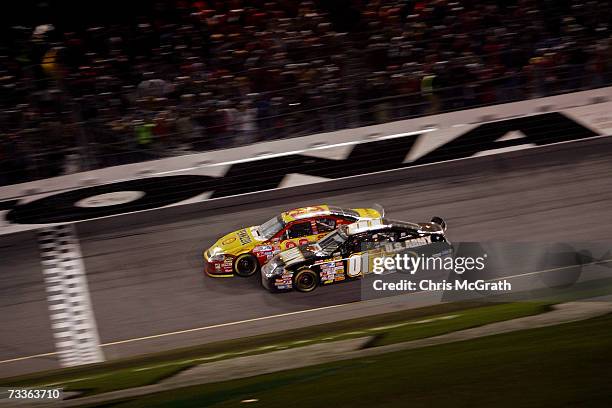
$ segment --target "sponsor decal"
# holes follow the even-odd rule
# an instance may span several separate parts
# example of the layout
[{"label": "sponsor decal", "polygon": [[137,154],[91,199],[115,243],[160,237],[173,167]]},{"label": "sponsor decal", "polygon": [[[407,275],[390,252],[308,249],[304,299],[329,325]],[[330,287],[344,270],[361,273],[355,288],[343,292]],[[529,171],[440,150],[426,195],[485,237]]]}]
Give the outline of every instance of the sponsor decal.
[{"label": "sponsor decal", "polygon": [[299,248],[295,248],[288,250],[281,253],[281,259],[285,264],[286,267],[294,264],[297,263],[304,261],[305,259],[302,253]]},{"label": "sponsor decal", "polygon": [[290,289],[292,286],[292,282],[291,275],[283,275],[281,276],[276,278],[274,282],[274,286],[278,289]]},{"label": "sponsor decal", "polygon": [[258,246],[253,249],[253,252],[269,252],[273,251],[273,247],[269,245],[260,245],[262,246]]},{"label": "sponsor decal", "polygon": [[241,244],[245,245],[250,243],[251,241],[251,239],[245,229],[241,230],[240,229],[237,233],[239,239],[241,243]]},{"label": "sponsor decal", "polygon": [[424,236],[426,237],[421,237],[404,241],[405,242],[401,242],[389,243],[385,244],[384,249],[387,252],[392,252],[404,249],[410,248],[414,248],[430,244],[432,241],[430,236]]},{"label": "sponsor decal", "polygon": [[325,211],[322,207],[318,206],[310,206],[312,207],[308,207],[293,209],[287,212],[287,215],[294,218],[301,218],[307,215],[314,213],[319,213]]},{"label": "sponsor decal", "polygon": [[321,273],[320,271],[321,280],[325,283],[330,283],[345,280],[344,267],[342,261],[326,261],[320,264]]},{"label": "sponsor decal", "polygon": [[222,245],[228,245],[234,242],[237,239],[234,237],[230,237],[228,238],[223,241],[222,240]]},{"label": "sponsor decal", "polygon": [[335,267],[333,263],[325,263],[320,265],[322,275],[323,274],[333,274],[335,270]]}]

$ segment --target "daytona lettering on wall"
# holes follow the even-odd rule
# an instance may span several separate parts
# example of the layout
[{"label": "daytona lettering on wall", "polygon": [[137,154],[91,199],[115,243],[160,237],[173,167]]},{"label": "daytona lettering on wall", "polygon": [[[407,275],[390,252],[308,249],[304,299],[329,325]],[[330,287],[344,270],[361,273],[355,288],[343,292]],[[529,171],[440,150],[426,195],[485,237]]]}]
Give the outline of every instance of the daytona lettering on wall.
[{"label": "daytona lettering on wall", "polygon": [[[0,209],[7,210],[6,221],[16,224],[42,224],[78,221],[162,207],[179,203],[207,192],[212,192],[211,199],[278,188],[285,177],[290,174],[313,176],[317,181],[321,178],[336,179],[381,171],[405,168],[417,165],[470,157],[483,152],[499,149],[518,149],[534,145],[538,146],[593,137],[599,134],[558,112],[554,112],[486,123],[478,126],[456,137],[447,143],[421,156],[413,162],[405,162],[406,157],[415,150],[415,142],[420,135],[412,135],[384,140],[368,141],[354,145],[346,158],[340,160],[294,154],[232,164],[223,177],[191,175],[152,177],[73,190],[52,195],[26,203],[11,201],[0,202]],[[523,137],[503,138],[510,132],[520,133]],[[242,241],[246,237],[238,237]]]}]

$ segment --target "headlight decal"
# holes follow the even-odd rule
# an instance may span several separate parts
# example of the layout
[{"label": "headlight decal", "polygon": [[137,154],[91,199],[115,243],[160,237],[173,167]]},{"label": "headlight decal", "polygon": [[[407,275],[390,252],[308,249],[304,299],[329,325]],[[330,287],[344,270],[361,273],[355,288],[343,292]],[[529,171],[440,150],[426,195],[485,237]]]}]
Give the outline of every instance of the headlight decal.
[{"label": "headlight decal", "polygon": [[226,256],[223,254],[218,254],[220,255],[216,255],[209,258],[209,260],[215,262],[219,262],[224,261]]},{"label": "headlight decal", "polygon": [[274,260],[271,260],[271,261],[265,264],[262,269],[263,274],[268,278],[270,278],[276,275],[280,275],[281,273],[284,269],[284,265],[282,262],[278,262]]}]

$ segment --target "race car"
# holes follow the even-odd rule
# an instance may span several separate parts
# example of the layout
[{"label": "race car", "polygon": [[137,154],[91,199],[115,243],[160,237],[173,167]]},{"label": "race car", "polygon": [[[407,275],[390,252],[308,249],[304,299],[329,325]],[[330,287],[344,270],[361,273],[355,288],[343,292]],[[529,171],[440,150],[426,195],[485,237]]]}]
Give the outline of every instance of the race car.
[{"label": "race car", "polygon": [[257,273],[262,265],[282,250],[293,248],[310,242],[314,242],[340,226],[350,224],[356,221],[375,219],[384,216],[384,211],[381,206],[376,205],[372,208],[343,209],[338,207],[325,205],[319,205],[294,209],[284,212],[262,224],[238,230],[222,237],[203,254],[205,262],[205,274],[214,277],[232,277],[236,275],[242,277],[248,277]]},{"label": "race car", "polygon": [[384,256],[389,245],[410,248],[422,247],[434,243],[448,243],[445,236],[446,224],[440,217],[434,217],[429,223],[412,223],[381,218],[361,221],[340,227],[315,243],[305,245],[281,252],[275,256],[261,268],[262,285],[272,292],[295,289],[301,292],[309,292],[320,286],[350,280],[360,279],[363,275],[371,272],[371,261],[377,256]]}]

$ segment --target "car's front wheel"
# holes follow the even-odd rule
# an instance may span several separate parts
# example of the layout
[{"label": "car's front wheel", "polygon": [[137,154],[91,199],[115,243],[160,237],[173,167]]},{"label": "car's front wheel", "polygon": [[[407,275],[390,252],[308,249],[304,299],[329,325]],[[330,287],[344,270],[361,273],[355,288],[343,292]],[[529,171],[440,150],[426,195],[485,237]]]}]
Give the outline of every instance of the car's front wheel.
[{"label": "car's front wheel", "polygon": [[256,257],[251,254],[248,253],[239,255],[235,260],[233,269],[236,275],[242,277],[249,277],[253,275],[258,272],[259,268],[259,263]]},{"label": "car's front wheel", "polygon": [[308,268],[304,268],[299,270],[293,277],[293,287],[297,290],[301,292],[309,292],[315,289],[318,285],[319,278],[316,272]]}]

